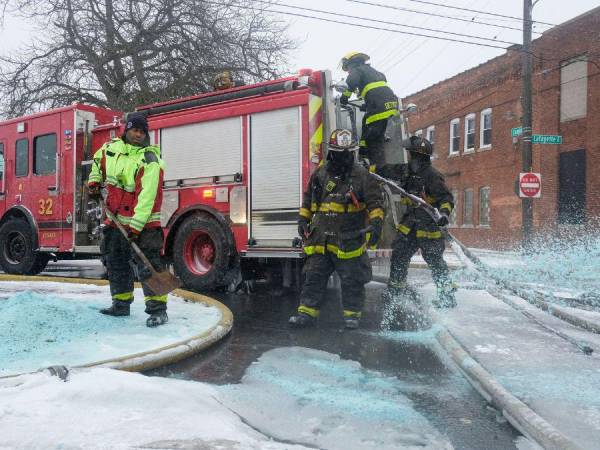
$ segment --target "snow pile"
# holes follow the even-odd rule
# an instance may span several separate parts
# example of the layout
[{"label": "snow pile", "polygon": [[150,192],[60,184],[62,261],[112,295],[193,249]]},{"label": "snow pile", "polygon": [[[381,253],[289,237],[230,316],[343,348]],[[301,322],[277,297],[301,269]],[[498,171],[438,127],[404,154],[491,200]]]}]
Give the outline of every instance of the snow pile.
[{"label": "snow pile", "polygon": [[52,365],[74,366],[151,350],[190,338],[216,325],[221,318],[221,312],[216,308],[189,302],[174,296],[170,296],[168,305],[169,323],[156,329],[146,328],[143,295],[140,289],[135,292],[136,300],[132,305],[130,317],[112,317],[99,314],[99,309],[110,306],[110,295],[108,287],[70,284],[33,282],[29,283],[1,282],[0,313],[3,325],[0,330],[0,376],[37,370]]},{"label": "snow pile", "polygon": [[451,444],[414,408],[412,403],[403,393],[412,388],[409,383],[364,369],[357,362],[341,360],[337,355],[304,348],[293,347],[275,349],[263,354],[258,361],[248,369],[240,385],[223,386],[219,388],[226,403],[256,428],[267,434],[276,438],[332,450],[337,449],[439,449],[452,449]]}]

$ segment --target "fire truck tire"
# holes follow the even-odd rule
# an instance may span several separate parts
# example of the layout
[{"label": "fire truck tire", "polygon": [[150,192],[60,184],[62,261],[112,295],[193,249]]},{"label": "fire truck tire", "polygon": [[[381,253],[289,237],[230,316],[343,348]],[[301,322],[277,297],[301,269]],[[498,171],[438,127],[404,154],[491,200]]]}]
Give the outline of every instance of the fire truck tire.
[{"label": "fire truck tire", "polygon": [[179,276],[186,287],[199,291],[213,290],[222,286],[226,283],[226,277],[230,269],[230,252],[225,231],[215,219],[204,213],[187,218],[178,229],[174,242],[173,253],[173,261],[175,273]]},{"label": "fire truck tire", "polygon": [[49,260],[49,255],[44,253],[39,253],[34,250],[34,232],[26,221],[20,220],[10,220],[0,227],[0,265],[4,272],[11,274],[30,275],[35,275],[43,271]]}]

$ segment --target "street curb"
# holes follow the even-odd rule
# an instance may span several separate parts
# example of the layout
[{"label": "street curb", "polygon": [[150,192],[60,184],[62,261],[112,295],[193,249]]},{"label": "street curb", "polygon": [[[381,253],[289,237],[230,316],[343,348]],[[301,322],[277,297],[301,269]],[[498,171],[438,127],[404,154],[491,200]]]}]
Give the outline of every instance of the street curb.
[{"label": "street curb", "polygon": [[[74,369],[97,367],[102,367],[134,372],[145,371],[180,361],[209,347],[219,341],[229,333],[233,326],[233,315],[230,309],[218,301],[209,297],[182,289],[177,289],[171,294],[195,303],[200,303],[217,308],[221,313],[221,320],[211,328],[188,339],[155,349],[112,359],[99,361],[83,365],[73,366]],[[77,278],[38,276],[7,275],[1,274],[0,281],[26,281],[59,282],[77,284],[108,285],[108,280],[92,280]],[[21,374],[14,374],[0,378],[12,378]]]},{"label": "street curb", "polygon": [[[496,407],[511,424],[524,435],[534,441],[547,450],[583,450],[579,446],[570,440],[528,406],[512,394],[504,387],[472,357],[468,353],[458,340],[454,338],[448,330],[443,327],[435,336],[442,347],[451,357],[465,377],[484,399]],[[434,313],[434,320],[439,324],[439,320]]]}]

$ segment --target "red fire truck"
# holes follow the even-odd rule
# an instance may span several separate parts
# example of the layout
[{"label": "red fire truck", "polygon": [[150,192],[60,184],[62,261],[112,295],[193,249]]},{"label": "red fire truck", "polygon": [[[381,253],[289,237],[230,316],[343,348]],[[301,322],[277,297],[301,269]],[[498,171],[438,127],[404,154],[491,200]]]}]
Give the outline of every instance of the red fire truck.
[{"label": "red fire truck", "polygon": [[[333,101],[330,72],[305,69],[291,77],[139,107],[148,116],[151,142],[159,144],[165,161],[164,196],[161,219],[165,232],[163,255],[188,288],[204,290],[239,282],[241,271],[251,272],[260,266],[273,265],[282,268],[288,282],[302,255],[295,238],[297,234],[296,222],[303,189],[311,173],[323,157],[322,141],[336,125],[349,127],[348,116]],[[84,185],[89,173],[93,152],[109,139],[122,133],[121,112],[78,104],[0,123],[0,166],[1,172],[0,217],[0,266],[6,273],[35,274],[43,270],[50,258],[67,259],[97,256],[99,252],[97,227],[101,218],[87,213],[95,207],[88,201]]]}]

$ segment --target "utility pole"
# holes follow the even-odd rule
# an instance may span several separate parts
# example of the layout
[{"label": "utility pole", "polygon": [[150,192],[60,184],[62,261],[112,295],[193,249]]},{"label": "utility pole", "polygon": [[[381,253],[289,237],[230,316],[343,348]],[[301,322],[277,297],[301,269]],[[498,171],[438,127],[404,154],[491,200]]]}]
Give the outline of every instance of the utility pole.
[{"label": "utility pole", "polygon": [[[532,0],[524,0],[523,17],[523,37],[522,60],[522,93],[521,97],[522,113],[522,140],[521,144],[522,156],[522,172],[532,172],[532,59],[531,45],[532,35]],[[522,198],[522,217],[523,235],[522,242],[524,250],[530,250],[532,242],[533,220],[533,199],[529,198]]]}]

